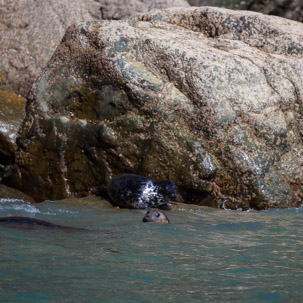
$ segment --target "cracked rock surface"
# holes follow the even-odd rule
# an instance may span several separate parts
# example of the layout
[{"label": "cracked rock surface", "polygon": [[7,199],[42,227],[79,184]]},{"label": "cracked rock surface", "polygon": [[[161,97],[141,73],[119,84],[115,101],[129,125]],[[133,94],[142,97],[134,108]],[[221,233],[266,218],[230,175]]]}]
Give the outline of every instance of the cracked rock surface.
[{"label": "cracked rock surface", "polygon": [[70,27],[49,63],[34,85],[29,97],[24,124],[19,134],[14,185],[37,200],[66,198],[74,194],[83,195],[92,188],[105,184],[117,173],[134,173],[157,179],[170,179],[177,184],[185,201],[216,207],[254,209],[294,207],[300,204],[302,199],[303,167],[303,118],[303,24],[276,17],[251,12],[205,7],[197,8],[156,10],[128,20],[80,23]]}]

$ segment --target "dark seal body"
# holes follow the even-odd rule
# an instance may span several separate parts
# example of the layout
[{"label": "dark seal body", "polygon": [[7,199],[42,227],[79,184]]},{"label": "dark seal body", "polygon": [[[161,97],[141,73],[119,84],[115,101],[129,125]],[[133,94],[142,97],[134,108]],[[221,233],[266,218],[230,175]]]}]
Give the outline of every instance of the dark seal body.
[{"label": "dark seal body", "polygon": [[170,223],[168,218],[164,212],[157,210],[152,210],[148,211],[143,219],[143,222],[148,222],[165,223]]},{"label": "dark seal body", "polygon": [[170,181],[157,181],[137,175],[133,174],[121,174],[114,177],[108,185],[107,190],[109,196],[113,203],[122,208],[148,209],[152,207],[160,207],[166,205],[169,200],[176,200],[176,187],[174,183]]},{"label": "dark seal body", "polygon": [[70,230],[81,230],[81,229],[65,226],[58,225],[50,222],[38,219],[27,217],[11,216],[9,217],[0,217],[0,226],[10,227],[17,228],[29,228],[34,229],[39,228],[37,229],[44,228],[49,229]]}]

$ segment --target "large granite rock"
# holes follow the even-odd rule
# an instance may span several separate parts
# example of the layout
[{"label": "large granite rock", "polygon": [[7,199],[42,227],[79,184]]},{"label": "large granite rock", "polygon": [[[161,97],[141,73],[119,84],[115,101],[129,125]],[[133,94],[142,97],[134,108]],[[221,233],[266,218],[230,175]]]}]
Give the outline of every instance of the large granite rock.
[{"label": "large granite rock", "polygon": [[25,121],[18,141],[17,168],[14,177],[15,186],[29,194],[37,200],[66,198],[72,194],[83,194],[93,187],[106,184],[111,177],[119,173],[135,173],[156,179],[170,179],[178,185],[185,200],[205,205],[247,209],[251,207],[258,209],[296,206],[302,201],[303,165],[303,118],[303,24],[276,17],[251,12],[204,7],[200,8],[157,10],[129,20],[80,23],[70,27],[47,67],[34,85],[29,97]]},{"label": "large granite rock", "polygon": [[113,1],[101,0],[46,0],[42,1],[30,0],[0,0],[0,70],[5,71],[7,77],[14,91],[26,97],[35,79],[39,74],[50,58],[61,40],[68,26],[81,21],[99,20],[103,18],[125,18],[135,14],[145,12],[151,8],[163,8],[176,5],[181,6],[189,6],[185,0],[172,1],[174,0],[118,0]]},{"label": "large granite rock", "polygon": [[250,10],[283,17],[296,21],[303,22],[303,4],[302,0],[188,0],[189,4],[193,6],[208,6],[223,7],[233,9]]},{"label": "large granite rock", "polygon": [[189,7],[188,1],[184,0],[99,0],[102,19],[109,19],[116,20],[125,19],[130,17],[138,13],[143,13],[153,9],[162,9],[172,7]]},{"label": "large granite rock", "polygon": [[85,20],[91,20],[92,16],[89,12],[93,7],[94,1],[56,0],[39,1],[31,0],[2,0],[0,3],[0,58],[1,56],[0,69],[5,71],[14,91],[25,96],[26,96],[34,81],[50,58],[63,36],[67,27],[73,23]]}]

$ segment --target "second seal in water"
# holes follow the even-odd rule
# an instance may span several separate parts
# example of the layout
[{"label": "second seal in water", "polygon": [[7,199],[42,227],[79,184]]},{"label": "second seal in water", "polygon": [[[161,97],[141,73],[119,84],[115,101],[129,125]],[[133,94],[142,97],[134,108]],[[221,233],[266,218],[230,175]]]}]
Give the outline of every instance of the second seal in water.
[{"label": "second seal in water", "polygon": [[113,203],[120,207],[127,208],[143,209],[147,209],[153,207],[165,206],[169,200],[175,200],[177,195],[176,188],[175,184],[170,181],[158,181],[143,177],[138,175],[132,174],[121,174],[114,177],[108,185],[107,190],[108,194],[111,199]]}]

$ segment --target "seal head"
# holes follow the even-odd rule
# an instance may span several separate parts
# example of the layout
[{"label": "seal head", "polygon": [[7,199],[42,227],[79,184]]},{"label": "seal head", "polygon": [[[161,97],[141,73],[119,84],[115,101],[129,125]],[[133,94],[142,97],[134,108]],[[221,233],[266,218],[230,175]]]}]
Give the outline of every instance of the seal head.
[{"label": "seal head", "polygon": [[157,210],[149,210],[143,219],[143,222],[150,222],[165,223],[169,223],[169,220],[165,213],[161,211]]}]

